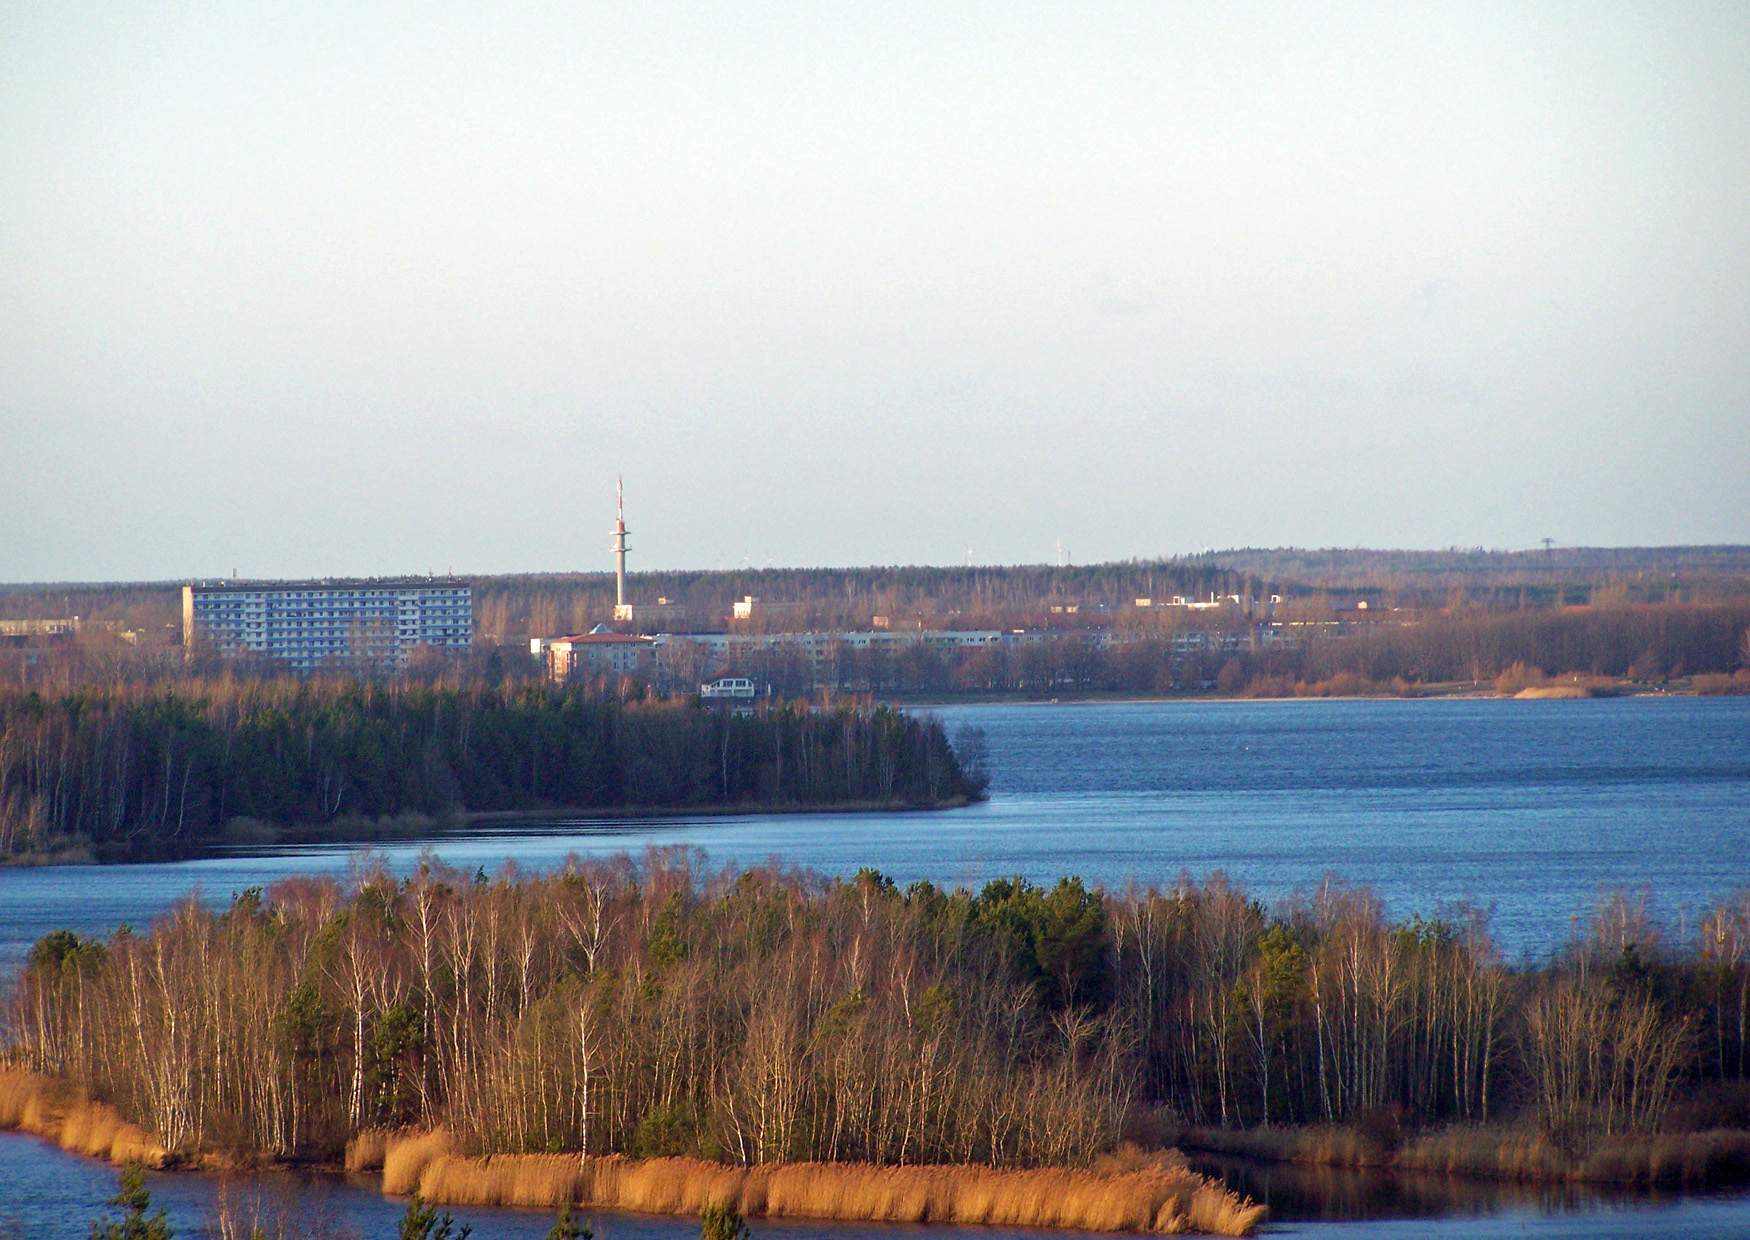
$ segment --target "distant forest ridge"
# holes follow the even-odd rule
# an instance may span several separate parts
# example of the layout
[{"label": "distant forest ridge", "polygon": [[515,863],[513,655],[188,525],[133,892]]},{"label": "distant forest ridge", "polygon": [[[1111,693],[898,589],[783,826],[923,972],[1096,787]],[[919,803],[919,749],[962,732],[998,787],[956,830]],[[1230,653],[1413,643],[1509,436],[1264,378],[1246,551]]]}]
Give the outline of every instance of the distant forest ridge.
[{"label": "distant forest ridge", "polygon": [[1592,582],[1602,577],[1666,573],[1695,578],[1739,578],[1750,576],[1750,545],[1720,544],[1655,547],[1611,547],[1559,546],[1521,550],[1452,547],[1436,550],[1361,548],[1240,548],[1212,551],[1190,558],[1194,562],[1213,561],[1232,571],[1314,586],[1377,587],[1402,578],[1439,580],[1461,585],[1460,578],[1491,585],[1523,581]]},{"label": "distant forest ridge", "polygon": [[[1517,551],[1453,548],[1443,550],[1239,548],[1180,557],[1080,565],[918,566],[649,571],[629,573],[630,593],[640,603],[666,598],[686,608],[692,628],[721,627],[732,602],[746,595],[795,607],[764,622],[772,627],[867,627],[878,614],[896,627],[920,624],[977,627],[1032,623],[1051,615],[1051,604],[1073,603],[1107,611],[1131,607],[1138,598],[1206,597],[1212,593],[1302,599],[1324,594],[1337,605],[1373,595],[1388,606],[1447,607],[1461,591],[1466,604],[1508,608],[1618,603],[1719,602],[1750,598],[1750,544],[1614,548],[1556,547]],[[612,618],[614,584],[610,572],[473,575],[477,635],[489,642],[578,631]],[[178,582],[0,584],[0,619],[73,615],[140,628],[174,625],[179,619]]]}]

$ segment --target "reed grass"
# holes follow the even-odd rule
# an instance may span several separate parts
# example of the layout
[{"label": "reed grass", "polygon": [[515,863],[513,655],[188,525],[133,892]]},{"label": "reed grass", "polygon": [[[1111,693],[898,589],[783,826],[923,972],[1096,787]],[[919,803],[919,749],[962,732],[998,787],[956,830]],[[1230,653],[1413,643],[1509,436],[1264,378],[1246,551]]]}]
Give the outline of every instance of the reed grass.
[{"label": "reed grass", "polygon": [[350,1173],[370,1172],[382,1169],[388,1145],[395,1135],[395,1130],[380,1128],[367,1128],[357,1133],[347,1141],[344,1149],[343,1162],[346,1171]]},{"label": "reed grass", "polygon": [[440,1128],[427,1131],[407,1130],[387,1136],[382,1161],[382,1189],[386,1194],[405,1195],[421,1189],[421,1178],[429,1165],[450,1151],[450,1140],[446,1130]]},{"label": "reed grass", "polygon": [[429,1202],[459,1206],[516,1206],[554,1208],[567,1204],[656,1214],[696,1215],[711,1205],[729,1205],[746,1217],[1050,1227],[1100,1231],[1241,1236],[1253,1233],[1266,1209],[1189,1170],[1178,1155],[1136,1156],[1092,1170],[1005,1170],[981,1166],[878,1166],[867,1164],[790,1163],[743,1167],[686,1158],[627,1159],[618,1155],[585,1160],[573,1155],[461,1155],[451,1152],[449,1138],[441,1131],[385,1135],[383,1191],[400,1194],[416,1191]]},{"label": "reed grass", "polygon": [[48,1084],[47,1078],[20,1069],[0,1068],[0,1129],[19,1129],[29,1131],[25,1121],[26,1109],[40,1105],[40,1099]]},{"label": "reed grass", "polygon": [[137,1162],[156,1167],[164,1166],[169,1154],[147,1130],[125,1120],[112,1105],[93,1100],[48,1077],[20,1069],[0,1068],[0,1129],[17,1129],[49,1140],[69,1152],[119,1163]]}]

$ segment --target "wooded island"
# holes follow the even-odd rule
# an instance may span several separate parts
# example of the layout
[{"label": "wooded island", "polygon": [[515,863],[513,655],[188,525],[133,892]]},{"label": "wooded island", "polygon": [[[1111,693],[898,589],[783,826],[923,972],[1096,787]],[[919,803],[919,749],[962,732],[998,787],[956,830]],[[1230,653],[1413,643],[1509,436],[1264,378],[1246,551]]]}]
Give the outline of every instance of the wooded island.
[{"label": "wooded island", "polygon": [[938,721],[882,707],[813,708],[780,704],[746,713],[704,708],[691,699],[627,700],[579,687],[520,681],[421,684],[399,681],[220,678],[150,684],[115,683],[82,687],[54,697],[0,688],[0,859],[74,846],[125,856],[150,856],[234,837],[248,843],[259,824],[302,825],[317,839],[367,839],[383,818],[537,810],[634,812],[661,809],[936,807],[980,796],[982,777],[963,768]]}]

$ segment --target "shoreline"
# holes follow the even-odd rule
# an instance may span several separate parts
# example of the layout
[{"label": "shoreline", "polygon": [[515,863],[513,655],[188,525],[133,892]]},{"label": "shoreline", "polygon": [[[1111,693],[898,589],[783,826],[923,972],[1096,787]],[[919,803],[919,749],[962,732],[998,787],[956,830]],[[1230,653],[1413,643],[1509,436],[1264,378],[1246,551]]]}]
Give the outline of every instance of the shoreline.
[{"label": "shoreline", "polygon": [[1613,691],[1574,694],[1531,691],[1505,693],[1492,689],[1433,685],[1418,693],[1247,696],[1243,694],[1187,694],[1131,693],[1120,691],[1067,694],[1049,697],[977,693],[946,697],[913,697],[905,695],[877,698],[878,703],[907,710],[977,706],[1005,706],[1028,707],[1059,705],[1078,706],[1195,704],[1199,705],[1393,701],[1398,702],[1568,700],[1652,700],[1729,697],[1734,695],[1703,694],[1690,689],[1624,688]]},{"label": "shoreline", "polygon": [[[631,1158],[617,1153],[584,1159],[577,1153],[459,1155],[444,1129],[363,1130],[348,1141],[342,1160],[171,1153],[108,1104],[91,1100],[57,1078],[0,1066],[0,1132],[17,1132],[68,1154],[122,1166],[134,1161],[163,1173],[218,1176],[294,1174],[343,1177],[392,1199],[417,1194],[429,1205],[458,1208],[580,1209],[692,1218],[708,1205],[727,1204],[750,1220],[997,1226],[1128,1234],[1253,1235],[1268,1218],[1268,1207],[1231,1186],[1220,1164],[1198,1166],[1197,1154],[1254,1164],[1327,1168],[1354,1174],[1428,1176],[1458,1184],[1515,1183],[1534,1190],[1568,1184],[1606,1193],[1703,1198],[1750,1184],[1750,1130],[1720,1130],[1600,1139],[1581,1163],[1561,1168],[1539,1134],[1507,1126],[1444,1129],[1408,1139],[1394,1151],[1371,1146],[1352,1128],[1319,1125],[1251,1130],[1185,1129],[1168,1145],[1146,1150],[1126,1143],[1088,1168],[1005,1169],[976,1164],[891,1165],[797,1162],[744,1165],[680,1157]],[[1534,1161],[1507,1166],[1533,1147],[1543,1150]],[[1617,1173],[1587,1174],[1584,1167],[1601,1162]],[[1497,1162],[1491,1169],[1474,1157],[1486,1149]],[[1679,1174],[1699,1167],[1713,1168],[1711,1176]],[[1630,1165],[1655,1172],[1619,1173]]]},{"label": "shoreline", "polygon": [[748,1218],[1032,1227],[1141,1234],[1252,1235],[1268,1211],[1229,1190],[1221,1179],[1192,1171],[1177,1151],[1142,1152],[1131,1146],[1108,1155],[1092,1168],[1005,1169],[977,1164],[913,1165],[795,1162],[743,1165],[677,1157],[633,1159],[617,1154],[584,1159],[579,1153],[457,1155],[445,1130],[364,1130],[348,1140],[342,1164],[169,1151],[111,1105],[93,1100],[64,1080],[21,1069],[0,1067],[0,1131],[19,1131],[73,1154],[123,1165],[134,1163],[169,1172],[303,1171],[377,1176],[381,1193],[397,1197],[415,1193],[432,1205],[555,1209],[570,1206],[673,1216],[696,1216],[709,1205],[729,1205]]},{"label": "shoreline", "polygon": [[[92,864],[123,866],[230,856],[268,855],[264,850],[303,846],[356,847],[491,834],[491,826],[533,822],[586,823],[656,821],[696,817],[727,818],[822,814],[852,816],[875,813],[937,813],[966,808],[988,799],[959,794],[928,805],[897,801],[863,801],[817,804],[719,804],[692,806],[546,807],[513,810],[457,811],[432,815],[416,811],[373,820],[340,818],[329,824],[280,824],[251,819],[234,819],[223,836],[177,847],[146,849],[95,847],[83,840],[58,841],[51,849],[0,858],[0,869]],[[346,824],[341,832],[332,831],[336,823]]]},{"label": "shoreline", "polygon": [[[1083,1173],[1109,1177],[1184,1162],[1184,1151],[1271,1163],[1389,1173],[1402,1172],[1443,1175],[1462,1181],[1585,1185],[1643,1190],[1706,1192],[1750,1185],[1750,1128],[1717,1127],[1670,1133],[1595,1134],[1585,1153],[1566,1153],[1535,1127],[1509,1123],[1450,1125],[1383,1142],[1352,1125],[1321,1124],[1235,1129],[1191,1126],[1150,1135],[1147,1149],[1126,1140]],[[155,1169],[210,1172],[271,1171],[381,1175],[383,1192],[395,1196],[417,1191],[428,1201],[443,1204],[520,1204],[509,1200],[446,1199],[426,1189],[443,1190],[444,1171],[458,1174],[474,1195],[514,1193],[515,1169],[540,1165],[547,1180],[553,1167],[683,1168],[746,1173],[765,1168],[839,1168],[881,1172],[962,1170],[1018,1175],[1054,1169],[1006,1169],[969,1164],[891,1166],[860,1163],[714,1164],[687,1157],[630,1158],[616,1153],[583,1160],[579,1154],[458,1154],[446,1129],[365,1129],[350,1136],[340,1158],[288,1158],[265,1154],[170,1151],[150,1132],[66,1079],[0,1061],[0,1129],[37,1137],[71,1153],[117,1163],[138,1162]]]}]

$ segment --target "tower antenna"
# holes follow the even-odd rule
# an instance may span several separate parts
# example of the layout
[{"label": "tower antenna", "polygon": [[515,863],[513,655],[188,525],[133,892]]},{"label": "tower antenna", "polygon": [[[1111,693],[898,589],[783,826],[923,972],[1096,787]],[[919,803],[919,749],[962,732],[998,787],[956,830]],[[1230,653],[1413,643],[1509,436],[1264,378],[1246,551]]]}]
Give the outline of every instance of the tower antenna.
[{"label": "tower antenna", "polygon": [[616,516],[613,547],[615,558],[616,596],[616,616],[626,605],[626,574],[627,530],[624,518],[623,477],[617,477],[616,492]]}]

